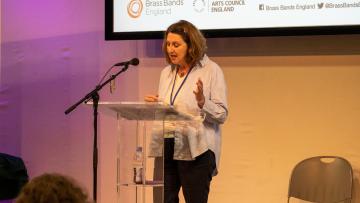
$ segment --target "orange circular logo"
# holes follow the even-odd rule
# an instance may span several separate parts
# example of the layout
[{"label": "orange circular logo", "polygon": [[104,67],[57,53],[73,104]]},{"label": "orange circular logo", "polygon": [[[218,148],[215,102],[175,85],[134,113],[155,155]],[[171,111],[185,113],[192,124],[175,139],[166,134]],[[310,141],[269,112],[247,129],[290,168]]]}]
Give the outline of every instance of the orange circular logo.
[{"label": "orange circular logo", "polygon": [[128,5],[127,10],[129,16],[133,18],[136,18],[140,16],[143,8],[143,4],[142,4],[141,0],[131,0]]}]

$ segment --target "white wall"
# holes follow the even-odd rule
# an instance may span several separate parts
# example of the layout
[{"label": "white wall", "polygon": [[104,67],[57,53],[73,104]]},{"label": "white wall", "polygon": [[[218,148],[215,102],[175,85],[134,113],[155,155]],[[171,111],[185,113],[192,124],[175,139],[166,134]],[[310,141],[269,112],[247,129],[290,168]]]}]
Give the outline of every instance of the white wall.
[{"label": "white wall", "polygon": [[[338,56],[278,56],[268,57],[264,56],[232,57],[211,57],[223,67],[229,91],[229,117],[223,128],[223,142],[222,155],[219,175],[213,179],[209,203],[226,202],[286,202],[288,183],[291,171],[297,162],[308,157],[322,155],[335,155],[344,157],[350,161],[354,169],[355,179],[354,202],[359,202],[359,192],[360,144],[358,136],[360,129],[357,123],[360,118],[360,95],[358,89],[360,82],[360,55],[340,55]],[[157,68],[162,63],[162,59],[145,59],[146,68],[142,68],[139,73],[140,98],[148,92],[156,91],[157,85],[157,77],[161,68]]]}]

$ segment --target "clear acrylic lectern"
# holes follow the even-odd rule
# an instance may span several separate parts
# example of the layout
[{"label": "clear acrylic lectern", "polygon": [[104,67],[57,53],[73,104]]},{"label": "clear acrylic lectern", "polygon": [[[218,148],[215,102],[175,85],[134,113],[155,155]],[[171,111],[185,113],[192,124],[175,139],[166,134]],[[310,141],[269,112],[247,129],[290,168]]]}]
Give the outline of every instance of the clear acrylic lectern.
[{"label": "clear acrylic lectern", "polygon": [[151,154],[149,146],[151,142],[154,131],[162,134],[165,120],[192,120],[192,115],[181,112],[170,106],[159,103],[135,102],[100,102],[99,107],[102,112],[106,111],[116,116],[118,120],[118,127],[119,133],[117,143],[118,148],[117,151],[117,203],[144,203],[148,202],[163,203],[163,186],[164,182],[163,169],[163,149],[157,149],[162,153],[155,157]]}]

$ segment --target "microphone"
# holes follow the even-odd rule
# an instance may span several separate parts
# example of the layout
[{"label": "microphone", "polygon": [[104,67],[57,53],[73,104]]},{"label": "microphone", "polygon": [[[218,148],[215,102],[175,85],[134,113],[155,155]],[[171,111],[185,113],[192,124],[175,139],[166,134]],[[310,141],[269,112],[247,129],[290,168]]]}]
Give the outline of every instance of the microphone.
[{"label": "microphone", "polygon": [[114,66],[119,66],[132,65],[137,66],[139,64],[139,60],[138,58],[134,58],[128,61],[120,62],[113,65]]}]

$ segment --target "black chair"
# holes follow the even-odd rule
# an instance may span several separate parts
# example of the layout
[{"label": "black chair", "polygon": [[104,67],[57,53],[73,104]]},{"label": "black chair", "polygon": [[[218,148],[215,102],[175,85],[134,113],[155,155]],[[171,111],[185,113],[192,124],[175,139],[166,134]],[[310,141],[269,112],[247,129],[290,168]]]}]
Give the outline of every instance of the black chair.
[{"label": "black chair", "polygon": [[3,200],[12,199],[16,198],[19,193],[21,189],[28,181],[28,176],[26,168],[21,158],[15,157],[7,154],[1,153],[0,154],[0,200]]},{"label": "black chair", "polygon": [[349,162],[343,158],[335,156],[318,156],[316,157],[308,158],[298,163],[294,168],[291,175],[288,194],[288,203],[289,203],[291,198],[295,198],[307,201],[321,203],[335,203],[339,202],[350,203],[352,198],[353,176],[352,168]]}]

